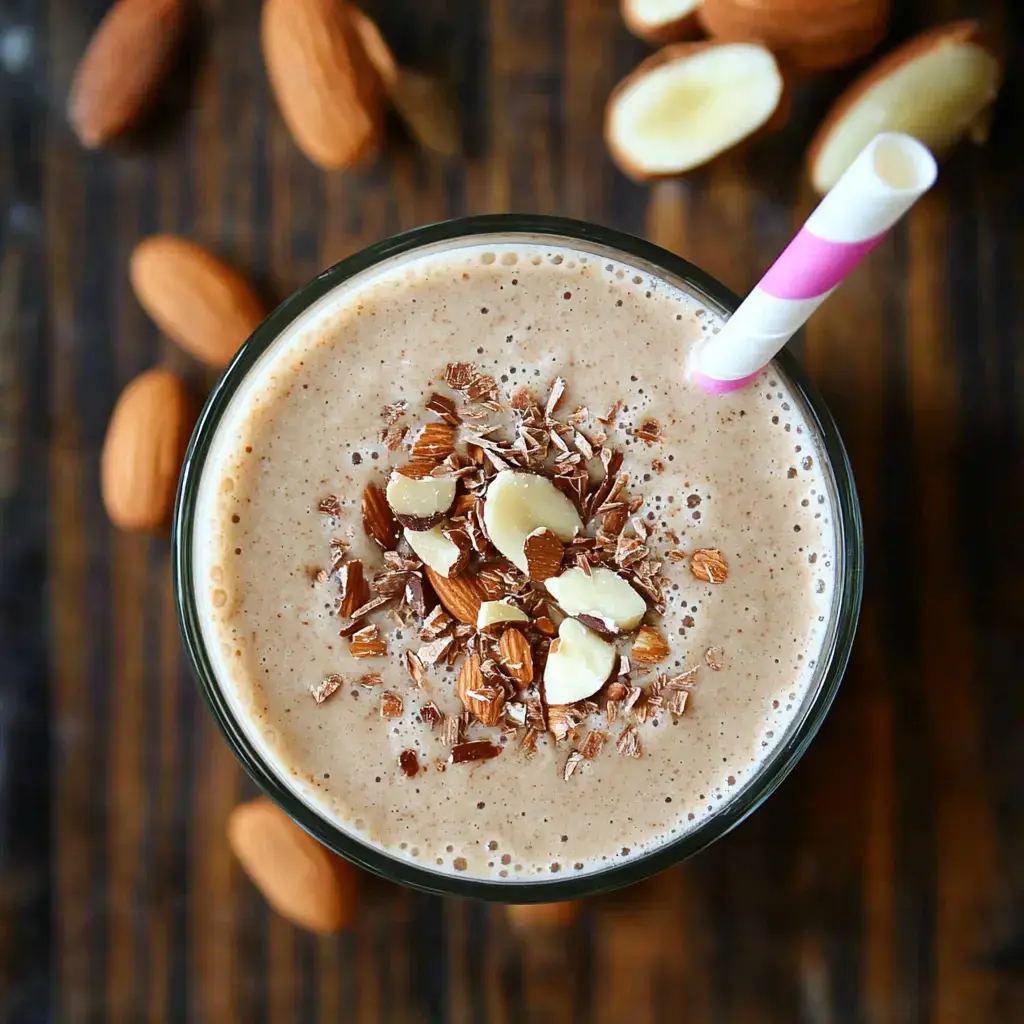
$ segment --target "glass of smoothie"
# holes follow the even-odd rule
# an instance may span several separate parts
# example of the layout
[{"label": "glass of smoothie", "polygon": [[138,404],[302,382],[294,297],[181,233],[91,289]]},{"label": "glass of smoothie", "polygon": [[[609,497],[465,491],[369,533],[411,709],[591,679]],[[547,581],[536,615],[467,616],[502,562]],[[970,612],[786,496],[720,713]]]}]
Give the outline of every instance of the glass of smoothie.
[{"label": "glass of smoothie", "polygon": [[699,851],[740,823],[779,785],[811,742],[836,694],[853,642],[861,597],[862,532],[851,468],[832,418],[792,358],[783,352],[750,387],[711,397],[686,379],[686,352],[715,333],[739,299],[707,274],[665,250],[615,230],[545,216],[500,215],[433,224],[383,241],[331,267],[281,305],[239,352],[210,397],[196,428],[181,479],[173,536],[176,597],[185,644],[204,697],[233,750],[260,787],[321,842],[362,867],[422,890],[517,903],[570,899],[631,883]]}]

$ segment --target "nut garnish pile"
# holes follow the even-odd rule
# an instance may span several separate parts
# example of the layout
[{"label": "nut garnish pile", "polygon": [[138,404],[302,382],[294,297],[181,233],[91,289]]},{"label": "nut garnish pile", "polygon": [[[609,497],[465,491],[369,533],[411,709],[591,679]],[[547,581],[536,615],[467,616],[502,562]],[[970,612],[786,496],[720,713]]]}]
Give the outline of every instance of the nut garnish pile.
[{"label": "nut garnish pile", "polygon": [[[543,406],[526,386],[516,389],[506,409],[495,380],[468,363],[451,363],[442,379],[462,401],[434,392],[426,406],[433,419],[419,425],[405,425],[406,403],[386,406],[379,441],[394,451],[407,448],[411,459],[379,483],[369,483],[362,497],[363,528],[382,550],[382,565],[372,572],[347,554],[345,542],[332,541],[330,568],[316,575],[339,586],[338,614],[353,657],[370,658],[388,654],[388,640],[370,614],[386,609],[395,624],[416,631],[417,641],[402,653],[412,686],[405,698],[388,690],[380,698],[381,718],[397,717],[418,704],[418,718],[449,750],[436,767],[496,757],[510,741],[530,756],[545,733],[571,746],[562,771],[566,780],[606,747],[630,758],[643,755],[641,727],[658,712],[681,717],[698,678],[696,666],[671,677],[654,669],[674,652],[656,623],[665,610],[663,563],[652,551],[653,516],[641,516],[645,497],[629,493],[622,452],[608,445],[607,432],[620,414],[620,402],[588,432],[581,425],[592,418],[585,407],[559,419],[567,381],[557,377]],[[703,584],[722,584],[729,574],[726,560],[718,549],[670,550],[669,563],[688,559],[692,576]],[[458,666],[454,688],[464,708],[458,716],[445,715],[428,696],[432,672]],[[650,446],[662,441],[661,425],[649,418],[631,429],[632,437]],[[314,699],[321,704],[340,688],[340,677],[331,676],[311,687]],[[405,750],[399,761],[408,778],[421,769],[416,751]],[[323,497],[318,513],[336,518],[342,508],[336,496]],[[721,666],[722,650],[705,659],[713,669]],[[357,680],[365,686],[382,680],[371,672]]]}]

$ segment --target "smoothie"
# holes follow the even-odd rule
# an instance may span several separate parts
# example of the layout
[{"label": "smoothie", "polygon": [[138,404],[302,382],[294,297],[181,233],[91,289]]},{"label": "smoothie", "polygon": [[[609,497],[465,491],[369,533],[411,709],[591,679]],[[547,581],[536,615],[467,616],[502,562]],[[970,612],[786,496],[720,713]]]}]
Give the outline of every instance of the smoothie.
[{"label": "smoothie", "polygon": [[715,316],[692,295],[614,258],[538,241],[477,238],[385,263],[341,285],[284,331],[240,387],[218,430],[198,498],[195,586],[218,679],[250,737],[283,780],[318,813],[364,842],[434,871],[509,881],[593,871],[643,854],[687,832],[740,793],[806,708],[832,613],[836,561],[832,485],[815,437],[780,375],[770,368],[752,387],[724,397],[708,397],[685,380],[686,349],[718,327]]}]

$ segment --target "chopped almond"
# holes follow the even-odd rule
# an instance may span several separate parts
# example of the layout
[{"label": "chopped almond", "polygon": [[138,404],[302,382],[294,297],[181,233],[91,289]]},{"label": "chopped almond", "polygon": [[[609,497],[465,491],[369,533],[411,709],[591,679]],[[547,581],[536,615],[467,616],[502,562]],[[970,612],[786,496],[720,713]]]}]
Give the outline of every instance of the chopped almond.
[{"label": "chopped almond", "polygon": [[540,582],[558,575],[561,570],[564,551],[564,545],[557,535],[549,529],[540,528],[528,535],[524,543],[524,550],[527,574],[532,581]]},{"label": "chopped almond", "polygon": [[448,763],[455,764],[493,758],[499,755],[501,751],[501,747],[486,741],[472,741],[455,744],[448,758]]},{"label": "chopped almond", "polygon": [[398,694],[392,691],[384,691],[381,696],[380,713],[380,718],[396,718],[402,716],[404,709],[404,702],[402,697]]},{"label": "chopped almond", "polygon": [[607,733],[599,730],[591,730],[579,747],[579,751],[584,758],[592,760],[598,756],[608,738]]},{"label": "chopped almond", "polygon": [[426,679],[425,669],[422,661],[416,653],[410,649],[405,652],[406,667],[416,687],[422,687]]},{"label": "chopped almond", "polygon": [[322,704],[340,688],[343,682],[342,676],[335,674],[329,674],[318,684],[311,687],[311,693],[316,704]]},{"label": "chopped almond", "polygon": [[719,584],[725,581],[728,575],[728,565],[720,550],[716,549],[698,549],[693,552],[690,559],[690,572],[699,581],[715,584]]},{"label": "chopped almond", "polygon": [[422,459],[440,463],[454,451],[455,437],[455,431],[452,425],[445,422],[431,421],[424,425],[412,440],[412,454],[415,459]]},{"label": "chopped almond", "polygon": [[668,656],[670,650],[668,642],[657,630],[650,626],[645,625],[640,627],[635,637],[631,653],[634,660],[643,663],[656,663]]},{"label": "chopped almond", "polygon": [[480,657],[474,654],[469,656],[463,664],[457,680],[457,693],[465,708],[485,725],[490,726],[498,725],[505,700],[504,690],[498,686],[488,685],[483,676]]},{"label": "chopped almond", "polygon": [[720,646],[715,645],[707,648],[705,655],[705,661],[712,670],[717,671],[721,670],[724,664],[724,649]]},{"label": "chopped almond", "polygon": [[399,763],[402,771],[407,777],[412,778],[418,773],[419,767],[417,752],[413,749],[406,749],[401,752],[399,759]]},{"label": "chopped almond", "polygon": [[353,559],[342,564],[338,570],[338,577],[341,590],[341,597],[340,614],[348,618],[369,599],[369,587],[364,578],[362,561]]},{"label": "chopped almond", "polygon": [[360,659],[365,658],[384,655],[388,652],[385,640],[380,635],[379,626],[372,624],[361,629],[352,636],[350,642],[350,652],[352,656]]}]

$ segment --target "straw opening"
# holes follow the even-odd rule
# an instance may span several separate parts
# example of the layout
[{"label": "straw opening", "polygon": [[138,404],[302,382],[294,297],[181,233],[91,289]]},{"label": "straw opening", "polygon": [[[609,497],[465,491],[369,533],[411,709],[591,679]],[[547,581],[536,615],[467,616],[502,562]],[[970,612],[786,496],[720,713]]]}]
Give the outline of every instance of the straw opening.
[{"label": "straw opening", "polygon": [[894,191],[919,193],[929,189],[936,179],[937,170],[934,158],[928,149],[914,138],[901,134],[886,134],[877,138],[872,155],[872,165],[875,175],[884,186]]}]

